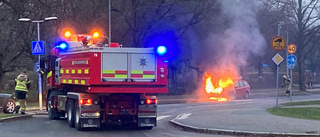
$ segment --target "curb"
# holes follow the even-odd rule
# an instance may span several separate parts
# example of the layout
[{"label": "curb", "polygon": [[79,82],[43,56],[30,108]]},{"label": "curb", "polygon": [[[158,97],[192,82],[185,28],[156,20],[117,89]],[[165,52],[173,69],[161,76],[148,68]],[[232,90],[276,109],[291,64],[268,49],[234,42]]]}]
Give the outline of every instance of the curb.
[{"label": "curb", "polygon": [[19,120],[31,118],[33,117],[33,114],[27,114],[25,115],[20,115],[14,116],[3,118],[0,119],[0,123],[5,122],[14,121],[15,120]]},{"label": "curb", "polygon": [[271,137],[269,136],[278,137],[316,137],[320,137],[320,134],[316,134],[298,133],[286,133],[268,132],[256,132],[248,131],[232,130],[222,129],[206,128],[202,128],[188,125],[175,121],[175,119],[171,119],[173,120],[170,120],[170,123],[175,126],[181,128],[186,131],[190,131],[200,133],[207,133],[217,135],[223,135],[240,136],[253,137],[257,136],[262,137]]}]

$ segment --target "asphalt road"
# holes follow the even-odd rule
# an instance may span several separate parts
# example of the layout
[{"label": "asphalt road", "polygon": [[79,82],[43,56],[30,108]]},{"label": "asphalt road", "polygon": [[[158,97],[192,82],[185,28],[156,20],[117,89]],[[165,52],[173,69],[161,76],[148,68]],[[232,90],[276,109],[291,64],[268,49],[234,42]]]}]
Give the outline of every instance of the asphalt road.
[{"label": "asphalt road", "polygon": [[159,105],[158,110],[158,127],[156,127],[151,130],[146,130],[129,128],[117,127],[105,127],[98,129],[94,129],[86,131],[78,131],[75,129],[68,126],[66,119],[56,120],[49,120],[48,115],[36,115],[32,118],[28,119],[13,121],[0,123],[0,137],[67,137],[71,136],[84,137],[106,137],[104,136],[113,137],[210,137],[232,137],[230,136],[212,135],[208,134],[188,132],[189,131],[184,131],[170,124],[169,121],[177,116],[181,111],[185,111],[185,107],[196,107],[203,104],[193,104],[173,104]]},{"label": "asphalt road", "polygon": [[[36,115],[32,118],[28,119],[13,121],[0,123],[0,137],[24,137],[28,136],[37,137],[63,137],[67,136],[88,137],[86,136],[95,137],[106,137],[104,136],[113,137],[196,137],[231,137],[229,136],[215,135],[209,134],[189,132],[176,127],[169,123],[170,120],[175,119],[179,116],[179,118],[188,118],[188,113],[193,113],[193,117],[195,112],[201,114],[199,118],[204,119],[209,119],[215,117],[227,118],[223,116],[217,116],[222,113],[213,113],[215,112],[219,112],[228,111],[231,109],[236,109],[249,108],[255,106],[255,107],[264,108],[273,104],[275,105],[275,97],[269,97],[267,98],[260,98],[243,100],[239,100],[227,102],[201,102],[173,104],[164,104],[158,105],[158,127],[156,127],[151,130],[145,130],[128,128],[120,127],[104,127],[99,129],[95,129],[86,131],[78,131],[75,129],[68,126],[66,119],[56,120],[49,120],[48,115]],[[293,98],[293,101],[306,100],[311,100],[318,99],[320,96],[297,96]],[[289,102],[290,98],[281,97],[279,103]],[[201,123],[195,119],[191,121],[197,125],[202,125],[206,122]],[[234,126],[238,126],[241,127],[240,121],[235,121]],[[264,99],[269,100],[267,104],[265,103]],[[211,124],[217,124],[216,122]],[[211,111],[212,113],[207,113]],[[181,114],[186,114],[182,116]]]}]

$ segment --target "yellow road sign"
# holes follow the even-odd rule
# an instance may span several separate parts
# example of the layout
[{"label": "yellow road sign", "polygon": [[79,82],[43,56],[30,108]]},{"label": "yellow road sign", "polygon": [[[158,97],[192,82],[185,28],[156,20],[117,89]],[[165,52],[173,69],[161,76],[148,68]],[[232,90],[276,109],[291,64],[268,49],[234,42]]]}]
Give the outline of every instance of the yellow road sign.
[{"label": "yellow road sign", "polygon": [[281,55],[277,53],[272,59],[276,65],[278,65],[284,60]]},{"label": "yellow road sign", "polygon": [[288,53],[290,54],[294,54],[296,52],[297,48],[295,44],[289,44],[287,48]]},{"label": "yellow road sign", "polygon": [[280,51],[286,47],[286,40],[281,36],[277,36],[273,37],[273,38],[271,42],[271,45],[274,50],[279,51]]}]

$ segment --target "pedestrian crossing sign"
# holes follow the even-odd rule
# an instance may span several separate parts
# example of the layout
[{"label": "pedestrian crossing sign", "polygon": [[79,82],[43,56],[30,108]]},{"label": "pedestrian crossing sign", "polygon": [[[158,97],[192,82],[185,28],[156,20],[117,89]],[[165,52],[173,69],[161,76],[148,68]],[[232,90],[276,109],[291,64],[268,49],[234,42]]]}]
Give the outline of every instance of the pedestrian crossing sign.
[{"label": "pedestrian crossing sign", "polygon": [[32,41],[32,54],[35,55],[41,55],[45,54],[45,52],[44,41]]}]

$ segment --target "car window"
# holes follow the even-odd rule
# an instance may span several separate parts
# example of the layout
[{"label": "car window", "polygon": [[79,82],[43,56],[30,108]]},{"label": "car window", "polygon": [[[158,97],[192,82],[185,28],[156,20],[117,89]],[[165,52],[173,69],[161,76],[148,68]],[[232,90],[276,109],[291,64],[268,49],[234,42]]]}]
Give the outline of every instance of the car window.
[{"label": "car window", "polygon": [[244,85],[247,86],[249,85],[247,81],[243,81]]},{"label": "car window", "polygon": [[234,87],[236,88],[240,86],[238,80],[236,83],[235,81]]},{"label": "car window", "polygon": [[240,88],[241,87],[245,86],[244,85],[242,81],[239,81]]}]

